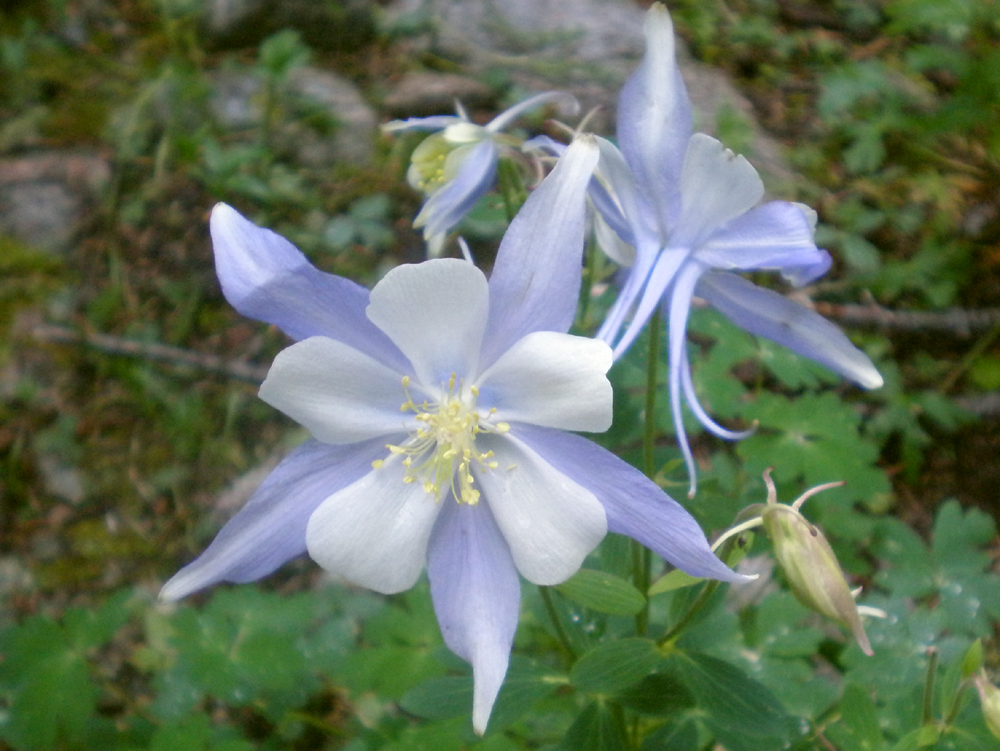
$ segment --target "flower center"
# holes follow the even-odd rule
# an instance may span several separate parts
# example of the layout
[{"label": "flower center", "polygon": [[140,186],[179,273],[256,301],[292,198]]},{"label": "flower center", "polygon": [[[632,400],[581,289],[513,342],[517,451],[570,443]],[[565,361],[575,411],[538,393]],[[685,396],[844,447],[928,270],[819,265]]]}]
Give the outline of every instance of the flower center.
[{"label": "flower center", "polygon": [[445,172],[445,162],[448,154],[454,149],[454,145],[449,143],[442,134],[433,134],[420,143],[412,153],[410,171],[408,177],[412,187],[427,194],[431,193],[446,181]]},{"label": "flower center", "polygon": [[[410,377],[404,377],[402,383],[406,400],[399,409],[404,412],[413,412],[420,425],[401,446],[386,444],[391,454],[402,455],[406,473],[404,479],[406,483],[421,482],[424,490],[438,501],[446,489],[450,490],[458,502],[474,505],[478,503],[480,492],[475,488],[471,468],[474,463],[485,469],[497,469],[497,462],[492,460],[493,451],[480,452],[476,449],[475,436],[482,432],[501,434],[510,431],[507,423],[490,423],[487,419],[497,411],[492,409],[482,417],[477,408],[478,390],[474,385],[467,390],[453,373],[447,383],[447,389],[439,401],[415,403],[409,393]],[[372,464],[377,469],[384,464],[379,460]]]}]

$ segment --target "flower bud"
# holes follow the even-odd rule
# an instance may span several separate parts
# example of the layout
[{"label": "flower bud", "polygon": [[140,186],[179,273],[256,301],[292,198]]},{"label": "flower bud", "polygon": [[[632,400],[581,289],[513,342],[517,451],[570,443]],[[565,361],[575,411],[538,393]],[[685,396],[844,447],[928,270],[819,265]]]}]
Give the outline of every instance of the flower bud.
[{"label": "flower bud", "polygon": [[986,678],[985,673],[980,673],[975,680],[977,690],[979,694],[981,707],[985,723],[990,732],[1000,740],[1000,689],[995,686]]},{"label": "flower bud", "polygon": [[848,627],[864,653],[870,656],[873,652],[863,626],[853,595],[835,555],[821,530],[807,521],[799,511],[801,504],[810,496],[822,490],[842,484],[833,483],[812,488],[790,505],[778,504],[774,485],[768,470],[763,476],[768,488],[767,504],[760,506],[760,516],[773,545],[774,553],[796,598],[806,606]]}]

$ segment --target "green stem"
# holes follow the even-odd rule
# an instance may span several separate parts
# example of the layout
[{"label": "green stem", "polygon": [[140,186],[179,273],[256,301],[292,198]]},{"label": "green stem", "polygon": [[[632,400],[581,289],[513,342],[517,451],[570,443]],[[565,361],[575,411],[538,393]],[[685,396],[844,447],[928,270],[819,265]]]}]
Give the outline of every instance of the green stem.
[{"label": "green stem", "polygon": [[1000,334],[1000,323],[997,323],[979,339],[976,343],[964,356],[961,360],[947,375],[938,387],[938,393],[947,394],[965,373],[986,350],[990,347]]},{"label": "green stem", "polygon": [[[656,420],[655,416],[657,385],[657,372],[662,320],[658,309],[650,319],[648,332],[649,340],[647,359],[646,393],[644,413],[643,448],[643,471],[652,481],[656,474],[655,448],[656,432]],[[652,556],[649,550],[637,542],[632,542],[633,556],[634,582],[637,589],[645,595],[650,588]],[[639,636],[645,635],[648,627],[649,607],[647,598],[646,606],[636,615],[636,631]]]},{"label": "green stem", "polygon": [[539,586],[539,590],[548,615],[553,625],[560,646],[571,663],[576,659],[575,651],[566,634],[551,596],[551,588],[546,586]]},{"label": "green stem", "polygon": [[498,163],[497,170],[498,175],[497,184],[503,201],[507,222],[513,221],[514,217],[527,198],[527,193],[524,187],[517,165],[509,159],[501,158]]},{"label": "green stem", "polygon": [[[685,613],[674,625],[670,627],[664,635],[657,640],[658,645],[662,646],[674,639],[685,629],[690,625],[702,607],[712,596],[722,583],[715,580],[709,580],[705,585]],[[713,548],[717,553],[718,557],[724,561],[729,561],[735,547],[739,542],[741,535],[737,534],[727,538],[721,545],[717,544]],[[755,522],[752,526],[759,526]]]},{"label": "green stem", "polygon": [[577,328],[586,332],[586,320],[593,289],[596,282],[598,273],[597,266],[601,253],[592,235],[585,247],[586,261],[578,304],[578,311],[576,321]]},{"label": "green stem", "polygon": [[951,727],[957,718],[962,706],[962,701],[969,686],[969,679],[965,679],[959,686],[956,692],[949,712],[944,722],[945,727]]},{"label": "green stem", "polygon": [[702,607],[712,596],[721,582],[712,580],[706,583],[694,601],[685,613],[657,642],[658,646],[663,646],[675,638],[691,623]]},{"label": "green stem", "polygon": [[938,662],[938,650],[934,647],[927,648],[928,663],[923,696],[922,719],[922,724],[925,725],[932,723],[933,713],[933,700],[935,679]]}]

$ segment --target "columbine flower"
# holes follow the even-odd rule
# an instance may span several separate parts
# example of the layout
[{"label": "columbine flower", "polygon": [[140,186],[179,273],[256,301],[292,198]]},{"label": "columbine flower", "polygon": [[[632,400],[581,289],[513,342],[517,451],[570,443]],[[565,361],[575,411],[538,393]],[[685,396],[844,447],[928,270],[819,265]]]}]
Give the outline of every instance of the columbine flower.
[{"label": "columbine flower", "polygon": [[385,131],[429,130],[438,131],[423,141],[414,151],[408,173],[408,180],[413,188],[429,196],[414,222],[414,227],[423,229],[429,257],[439,256],[447,234],[494,184],[498,161],[503,151],[510,153],[519,145],[518,140],[501,132],[523,113],[553,101],[574,112],[578,106],[576,99],[568,93],[552,91],[536,95],[506,110],[483,127],[472,123],[460,104],[457,116],[439,116],[392,121],[382,126]]},{"label": "columbine flower", "polygon": [[536,189],[504,235],[491,279],[465,260],[439,259],[392,269],[370,292],[348,280],[318,271],[286,240],[247,221],[225,204],[216,207],[210,220],[217,270],[226,298],[243,314],[277,325],[298,341],[278,355],[260,391],[261,397],[307,427],[314,438],[290,453],[200,557],[167,582],[160,596],[171,601],[220,581],[247,582],[269,574],[286,561],[306,552],[324,568],[380,593],[396,593],[412,586],[426,564],[435,609],[447,646],[472,664],[474,677],[473,726],[482,734],[507,668],[519,607],[519,573],[532,583],[551,586],[570,577],[609,530],[631,536],[688,573],[733,581],[742,579],[715,558],[695,520],[639,472],[594,443],[564,430],[604,431],[611,424],[612,392],[605,375],[612,362],[610,348],[601,341],[568,335],[579,292],[584,222],[584,193],[599,154],[591,139],[572,145],[550,176]]},{"label": "columbine flower", "polygon": [[815,212],[799,204],[776,201],[757,206],[765,191],[755,168],[708,135],[691,133],[691,111],[687,93],[675,61],[673,29],[668,11],[658,3],[649,10],[645,25],[647,48],[644,60],[622,89],[618,111],[618,140],[621,150],[602,138],[599,173],[607,191],[595,184],[589,195],[615,232],[636,250],[631,272],[597,337],[613,344],[616,359],[624,353],[659,304],[668,315],[670,400],[678,441],[691,477],[691,495],[695,489],[695,465],[683,427],[681,408],[682,396],[701,423],[715,434],[732,440],[747,434],[729,431],[714,422],[699,404],[692,382],[686,347],[686,328],[692,297],[698,295],[748,332],[770,338],[871,389],[882,385],[882,379],[867,356],[854,346],[838,328],[807,308],[735,275],[734,271],[775,270],[794,285],[806,284],[829,270],[830,256],[814,244]]}]

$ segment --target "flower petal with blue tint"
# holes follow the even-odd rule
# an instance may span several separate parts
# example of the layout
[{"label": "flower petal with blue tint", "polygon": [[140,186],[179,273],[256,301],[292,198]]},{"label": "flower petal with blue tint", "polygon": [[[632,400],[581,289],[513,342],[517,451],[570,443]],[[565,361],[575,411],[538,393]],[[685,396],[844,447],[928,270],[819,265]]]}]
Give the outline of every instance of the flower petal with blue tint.
[{"label": "flower petal with blue tint", "polygon": [[325,569],[354,583],[384,594],[401,592],[413,586],[425,566],[428,541],[442,504],[431,494],[427,493],[419,482],[404,482],[406,471],[401,457],[392,455],[377,469],[372,469],[359,480],[327,496],[310,517],[306,528],[305,541],[310,557]]},{"label": "flower petal with blue tint", "polygon": [[409,360],[418,379],[426,387],[432,388],[446,382],[453,373],[459,378],[470,377],[477,372],[479,356],[490,305],[488,282],[482,272],[469,262],[458,259],[437,259],[434,263],[410,264],[397,267],[388,272],[373,290],[367,312],[368,318],[394,342]]},{"label": "flower petal with blue tint", "polygon": [[520,340],[497,360],[478,380],[482,403],[497,410],[492,421],[523,422],[574,431],[604,432],[611,426],[613,390],[605,375],[612,365],[612,352],[606,344],[598,340],[552,332],[535,332]]},{"label": "flower petal with blue tint", "polygon": [[326,443],[337,444],[353,443],[388,434],[409,432],[417,426],[411,415],[401,412],[400,407],[408,399],[402,385],[403,375],[382,365],[349,346],[324,337],[313,337],[286,348],[277,355],[259,392],[260,398],[308,429],[315,438]]},{"label": "flower petal with blue tint", "polygon": [[497,468],[488,471],[473,466],[473,473],[508,544],[518,571],[530,582],[541,585],[559,584],[575,574],[588,554],[594,550],[606,534],[607,526],[604,509],[592,493],[552,466],[515,437],[520,426],[513,425],[509,434],[502,436],[486,434],[479,437],[477,444],[494,452]]},{"label": "flower petal with blue tint", "polygon": [[756,171],[743,156],[734,154],[717,140],[697,132],[690,138],[681,176],[682,214],[670,238],[670,246],[695,248],[708,239],[711,233],[754,207],[764,195],[763,183]]},{"label": "flower petal with blue tint", "polygon": [[461,147],[452,154],[464,157],[454,177],[443,185],[428,198],[414,222],[414,228],[424,228],[424,236],[429,242],[433,238],[443,238],[473,207],[476,203],[490,188],[495,180],[498,152],[496,145],[489,138],[469,147]]}]

